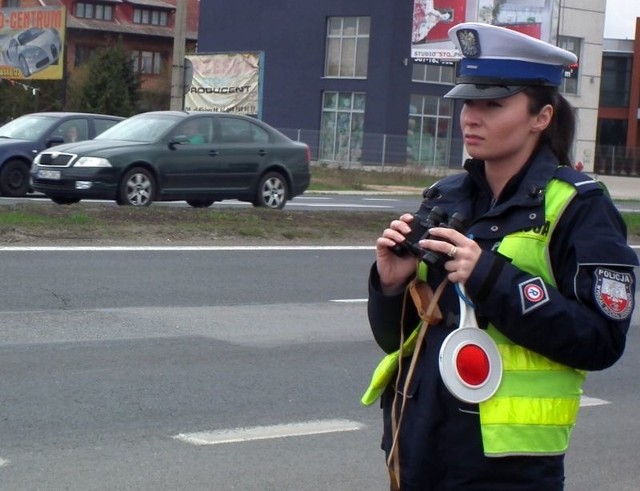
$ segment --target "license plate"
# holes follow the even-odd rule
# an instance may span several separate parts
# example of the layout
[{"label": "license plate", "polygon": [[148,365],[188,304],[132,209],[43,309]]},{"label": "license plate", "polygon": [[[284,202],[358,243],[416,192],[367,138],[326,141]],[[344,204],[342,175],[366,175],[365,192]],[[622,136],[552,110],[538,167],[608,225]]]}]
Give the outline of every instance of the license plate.
[{"label": "license plate", "polygon": [[44,179],[59,180],[61,177],[61,171],[57,170],[39,169],[38,172],[38,177]]}]

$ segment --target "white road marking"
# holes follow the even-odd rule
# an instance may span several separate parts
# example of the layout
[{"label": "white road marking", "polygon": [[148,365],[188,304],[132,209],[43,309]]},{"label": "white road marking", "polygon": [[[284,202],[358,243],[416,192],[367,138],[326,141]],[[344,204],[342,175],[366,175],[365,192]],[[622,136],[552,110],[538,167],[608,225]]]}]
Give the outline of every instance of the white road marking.
[{"label": "white road marking", "polygon": [[330,302],[341,303],[360,303],[367,302],[367,299],[365,298],[361,299],[336,299],[330,300]]},{"label": "white road marking", "polygon": [[602,399],[585,396],[581,397],[580,407],[586,407],[604,405],[611,404],[611,402]]},{"label": "white road marking", "polygon": [[9,463],[9,461],[5,459],[0,458],[0,467],[4,467],[8,465]]},{"label": "white road marking", "polygon": [[324,250],[328,251],[351,250],[375,250],[375,246],[0,246],[0,251],[37,251],[41,252],[46,251],[320,251]]},{"label": "white road marking", "polygon": [[172,438],[194,445],[212,445],[260,440],[324,434],[338,432],[355,431],[364,428],[363,424],[347,420],[337,419],[335,420],[321,420],[297,423],[229,429],[209,432],[181,433]]},{"label": "white road marking", "polygon": [[382,201],[395,202],[399,202],[400,200],[396,198],[363,198],[363,201]]},{"label": "white road marking", "polygon": [[[0,251],[37,251],[41,252],[52,251],[272,251],[287,250],[291,251],[296,250],[300,251],[329,250],[375,250],[375,246],[173,246],[169,245],[167,246],[0,246]],[[633,249],[640,249],[640,245],[629,245]]]},{"label": "white road marking", "polygon": [[[340,432],[355,431],[362,429],[364,425],[354,421],[339,419],[333,420],[319,420],[306,422],[242,428],[237,428],[206,432],[181,433],[172,437],[188,444],[200,446],[214,445],[262,440],[315,435]],[[582,395],[580,406],[586,407],[610,404],[609,401]]]},{"label": "white road marking", "polygon": [[322,208],[320,207],[343,208],[368,208],[391,209],[393,206],[379,205],[371,205],[349,204],[335,204],[327,203],[329,204],[319,203],[295,203],[294,205],[302,207],[315,207]]}]

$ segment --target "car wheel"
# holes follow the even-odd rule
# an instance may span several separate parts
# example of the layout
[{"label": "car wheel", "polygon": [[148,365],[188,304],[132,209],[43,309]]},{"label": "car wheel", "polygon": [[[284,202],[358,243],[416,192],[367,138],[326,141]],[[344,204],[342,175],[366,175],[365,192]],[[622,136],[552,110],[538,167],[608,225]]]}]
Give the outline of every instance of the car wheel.
[{"label": "car wheel", "polygon": [[277,172],[269,172],[262,177],[259,184],[255,200],[253,201],[254,206],[265,207],[275,209],[282,209],[287,201],[288,191],[287,183],[281,174]]},{"label": "car wheel", "polygon": [[130,170],[125,174],[120,184],[117,202],[119,205],[142,206],[148,206],[153,202],[155,190],[155,181],[151,172],[144,168],[138,167]]},{"label": "car wheel", "polygon": [[49,198],[55,203],[61,205],[68,205],[77,203],[81,200],[77,198],[69,198],[57,196],[50,196]]},{"label": "car wheel", "polygon": [[29,77],[31,74],[28,63],[23,55],[20,55],[18,59],[19,66],[22,73],[24,77]]},{"label": "car wheel", "polygon": [[2,195],[13,197],[21,197],[26,195],[29,189],[29,168],[24,162],[17,160],[10,160],[4,164],[0,170],[0,191]]},{"label": "car wheel", "polygon": [[206,208],[210,206],[214,203],[215,200],[211,199],[193,199],[185,201],[191,206],[195,208]]}]

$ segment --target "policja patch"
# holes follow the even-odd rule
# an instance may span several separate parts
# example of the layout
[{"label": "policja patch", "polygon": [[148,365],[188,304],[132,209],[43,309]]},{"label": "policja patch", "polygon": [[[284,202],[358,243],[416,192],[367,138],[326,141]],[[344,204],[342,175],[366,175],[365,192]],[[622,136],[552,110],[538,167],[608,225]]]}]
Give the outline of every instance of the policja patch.
[{"label": "policja patch", "polygon": [[625,273],[600,267],[597,267],[594,271],[594,296],[596,303],[603,314],[614,320],[624,320],[628,319],[633,309],[633,296],[631,293],[631,286],[633,281],[630,273]]}]

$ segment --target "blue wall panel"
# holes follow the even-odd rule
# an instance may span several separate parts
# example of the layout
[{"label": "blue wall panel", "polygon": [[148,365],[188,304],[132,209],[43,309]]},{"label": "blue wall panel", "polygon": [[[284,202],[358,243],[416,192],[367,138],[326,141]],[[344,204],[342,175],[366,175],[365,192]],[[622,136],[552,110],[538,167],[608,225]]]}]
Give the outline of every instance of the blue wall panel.
[{"label": "blue wall panel", "polygon": [[[198,53],[250,51],[264,51],[264,67],[262,119],[275,127],[319,131],[323,90],[366,92],[366,103],[364,131],[369,134],[406,135],[410,93],[444,93],[447,86],[411,83],[410,50],[413,2],[409,0],[321,0],[317,1],[287,0],[201,0]],[[366,16],[371,18],[368,75],[366,80],[323,78],[324,67],[327,17]]]}]

